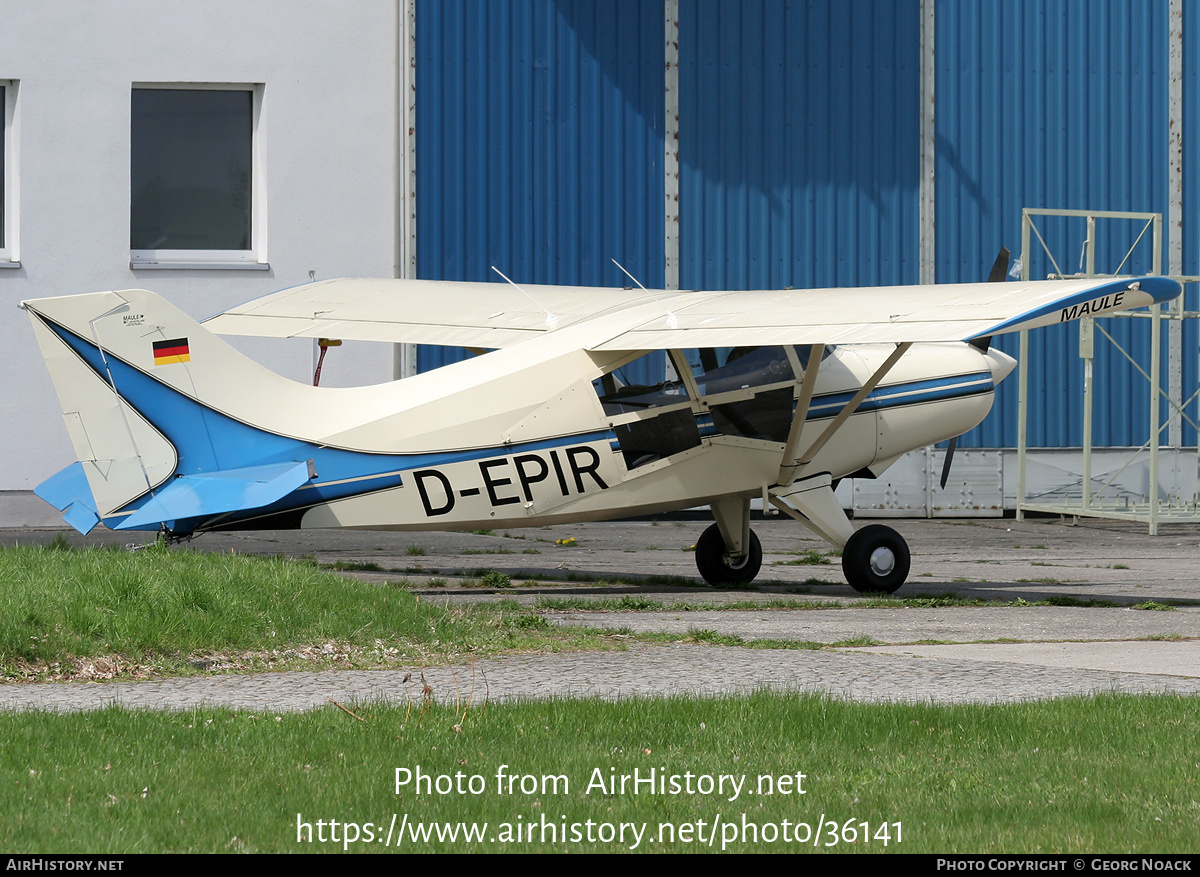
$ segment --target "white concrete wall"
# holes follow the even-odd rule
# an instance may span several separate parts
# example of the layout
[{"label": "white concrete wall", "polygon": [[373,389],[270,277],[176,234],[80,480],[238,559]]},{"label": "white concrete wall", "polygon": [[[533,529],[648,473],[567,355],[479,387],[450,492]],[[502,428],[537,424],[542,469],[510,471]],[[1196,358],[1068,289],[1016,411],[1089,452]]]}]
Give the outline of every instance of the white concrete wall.
[{"label": "white concrete wall", "polygon": [[[54,394],[25,314],[16,307],[21,300],[105,289],[146,288],[164,295],[190,314],[202,319],[239,302],[318,277],[394,275],[396,215],[396,100],[397,4],[385,0],[0,0],[0,79],[17,81],[16,153],[21,201],[8,224],[19,227],[19,268],[0,268],[0,349],[6,358],[0,392],[0,527],[56,519],[53,512],[22,493],[74,460]],[[261,83],[263,98],[260,119],[266,192],[266,270],[131,270],[129,248],[130,170],[130,94],[133,83],[190,83]],[[329,352],[322,385],[373,383],[391,379],[391,348],[384,345],[349,345]],[[239,347],[278,371],[299,380],[312,380],[312,341],[235,340]]]}]

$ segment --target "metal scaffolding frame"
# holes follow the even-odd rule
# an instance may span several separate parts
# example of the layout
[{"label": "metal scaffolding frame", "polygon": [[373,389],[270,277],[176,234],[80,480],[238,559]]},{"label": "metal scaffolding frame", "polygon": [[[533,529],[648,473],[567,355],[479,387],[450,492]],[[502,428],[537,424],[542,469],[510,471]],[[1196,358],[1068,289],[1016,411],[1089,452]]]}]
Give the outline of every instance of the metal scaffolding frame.
[{"label": "metal scaffolding frame", "polygon": [[[1179,495],[1178,485],[1163,498],[1158,476],[1163,429],[1184,419],[1197,429],[1197,425],[1184,410],[1200,393],[1199,388],[1184,402],[1181,383],[1173,381],[1170,391],[1162,388],[1161,323],[1165,320],[1171,323],[1200,318],[1200,312],[1184,310],[1184,296],[1178,297],[1164,313],[1162,305],[1153,305],[1147,311],[1121,311],[1110,317],[1150,319],[1151,331],[1151,360],[1148,373],[1094,318],[1083,318],[1079,324],[1079,353],[1084,362],[1082,473],[1080,497],[1062,496],[1062,501],[1028,502],[1026,492],[1028,393],[1028,331],[1020,332],[1017,519],[1022,520],[1026,511],[1048,512],[1077,517],[1082,516],[1141,521],[1148,525],[1150,535],[1156,535],[1159,523],[1200,522],[1200,499],[1195,492],[1187,499]],[[1093,364],[1097,329],[1148,381],[1149,436],[1145,444],[1132,450],[1124,464],[1098,489],[1094,488],[1092,470],[1092,403],[1094,396]],[[1095,276],[1095,231],[1097,219],[1143,221],[1144,226],[1113,273],[1118,275],[1148,231],[1152,231],[1153,275],[1162,273],[1162,213],[1151,213],[1023,208],[1022,217],[1021,279],[1029,281],[1031,234],[1035,235],[1060,278],[1066,276],[1035,224],[1034,216],[1081,217],[1086,221],[1087,234],[1081,259],[1082,274],[1072,276]],[[1106,495],[1116,479],[1146,452],[1150,456],[1147,492],[1139,499],[1124,495]],[[1179,374],[1182,357],[1179,341],[1172,345],[1169,373]],[[1165,421],[1161,417],[1161,399],[1167,400],[1169,413]],[[1184,284],[1200,282],[1200,277],[1176,276]],[[1200,447],[1196,457],[1198,484],[1200,480]],[[1172,332],[1173,339],[1181,339],[1182,332]],[[1176,428],[1172,435],[1182,435]]]}]

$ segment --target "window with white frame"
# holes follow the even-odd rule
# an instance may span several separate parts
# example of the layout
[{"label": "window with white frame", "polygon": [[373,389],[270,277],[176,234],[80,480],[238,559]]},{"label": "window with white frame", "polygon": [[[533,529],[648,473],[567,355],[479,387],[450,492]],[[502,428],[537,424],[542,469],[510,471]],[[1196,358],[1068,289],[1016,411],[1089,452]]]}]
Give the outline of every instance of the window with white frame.
[{"label": "window with white frame", "polygon": [[261,262],[262,237],[258,224],[262,212],[259,194],[262,190],[255,142],[260,92],[255,86],[163,86],[134,86],[131,103],[131,180],[130,241],[131,261],[135,267],[230,267],[256,265]]},{"label": "window with white frame", "polygon": [[18,267],[16,239],[16,152],[14,138],[14,115],[16,83],[0,79],[0,123],[4,126],[0,130],[0,267]]}]

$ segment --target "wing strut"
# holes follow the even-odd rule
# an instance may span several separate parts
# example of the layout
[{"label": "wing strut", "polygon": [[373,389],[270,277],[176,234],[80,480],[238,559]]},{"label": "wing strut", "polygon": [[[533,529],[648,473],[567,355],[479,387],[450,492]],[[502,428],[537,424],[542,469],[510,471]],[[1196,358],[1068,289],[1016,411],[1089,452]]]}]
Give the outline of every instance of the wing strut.
[{"label": "wing strut", "polygon": [[825,344],[817,344],[810,347],[808,361],[792,421],[787,438],[776,483],[780,485],[788,485],[794,481],[799,463],[796,456],[811,400],[815,390],[816,380],[824,354]]},{"label": "wing strut", "polygon": [[[779,482],[780,486],[792,483],[805,469],[865,399],[876,387],[913,344],[910,342],[896,344],[895,349],[883,363],[825,428],[798,462],[790,465],[785,462],[796,452],[793,446],[789,453],[785,448],[784,465],[781,465],[780,475],[788,477],[786,482],[782,477]],[[798,444],[803,421],[796,421],[802,415],[799,405],[789,435],[789,447],[791,447],[792,432],[796,432],[796,443]],[[805,375],[805,386],[808,382],[808,374]],[[807,414],[807,401],[804,411],[805,418]],[[802,385],[802,397],[804,392]]]}]

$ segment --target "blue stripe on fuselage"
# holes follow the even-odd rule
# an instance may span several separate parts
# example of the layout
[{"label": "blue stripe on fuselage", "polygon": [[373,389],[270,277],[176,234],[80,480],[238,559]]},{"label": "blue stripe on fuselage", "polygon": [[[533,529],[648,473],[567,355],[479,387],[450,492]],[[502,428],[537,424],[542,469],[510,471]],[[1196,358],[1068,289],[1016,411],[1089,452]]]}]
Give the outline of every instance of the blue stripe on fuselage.
[{"label": "blue stripe on fuselage", "polygon": [[[883,410],[991,392],[995,389],[991,373],[984,371],[944,378],[921,380],[879,387],[872,391],[857,408],[855,413]],[[808,420],[834,416],[852,399],[856,391],[814,396],[807,415]]]},{"label": "blue stripe on fuselage", "polygon": [[[855,410],[854,414],[885,410],[994,392],[994,382],[991,373],[985,371],[942,378],[921,380],[879,387],[872,391]],[[806,416],[806,422],[832,418],[851,400],[857,390],[814,396]],[[706,412],[697,415],[695,419],[701,438],[717,434],[711,414]]]}]

